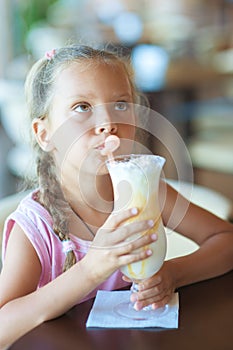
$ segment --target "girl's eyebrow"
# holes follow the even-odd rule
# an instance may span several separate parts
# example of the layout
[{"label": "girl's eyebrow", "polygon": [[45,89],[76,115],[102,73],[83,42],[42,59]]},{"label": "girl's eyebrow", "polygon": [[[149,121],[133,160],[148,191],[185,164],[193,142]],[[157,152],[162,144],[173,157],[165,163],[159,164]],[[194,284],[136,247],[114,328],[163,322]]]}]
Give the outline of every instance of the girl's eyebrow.
[{"label": "girl's eyebrow", "polygon": [[84,100],[90,98],[94,98],[95,96],[94,94],[90,92],[91,93],[86,92],[88,93],[85,93],[85,95],[79,94],[69,96],[67,97],[71,100],[77,99]]},{"label": "girl's eyebrow", "polygon": [[[84,101],[88,99],[93,99],[97,97],[96,95],[91,92],[89,94],[88,92],[84,94],[86,95],[79,94],[68,96],[67,99],[72,100],[79,100]],[[129,93],[128,92],[119,94],[117,93],[112,95],[111,98],[113,100],[117,100],[125,98],[126,99],[132,99],[132,95]]]},{"label": "girl's eyebrow", "polygon": [[128,93],[123,93],[119,95],[118,94],[114,95],[113,96],[113,97],[118,99],[125,98],[132,98],[132,94]]}]

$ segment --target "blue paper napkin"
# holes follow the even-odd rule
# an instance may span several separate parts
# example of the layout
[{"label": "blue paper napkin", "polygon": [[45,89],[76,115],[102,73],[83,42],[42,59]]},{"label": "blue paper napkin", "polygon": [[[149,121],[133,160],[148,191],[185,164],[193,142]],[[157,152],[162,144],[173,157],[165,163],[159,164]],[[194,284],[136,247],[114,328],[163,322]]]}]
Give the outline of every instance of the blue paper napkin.
[{"label": "blue paper napkin", "polygon": [[120,315],[115,311],[115,307],[120,303],[124,302],[128,302],[130,297],[130,291],[104,291],[100,290],[102,291],[98,291],[94,303],[87,320],[86,325],[88,327],[116,328],[149,328],[153,327],[172,328],[178,328],[178,323],[179,301],[178,293],[174,293],[174,294],[170,302],[167,306],[166,312],[162,316],[150,318],[145,320],[137,320],[128,318]]}]

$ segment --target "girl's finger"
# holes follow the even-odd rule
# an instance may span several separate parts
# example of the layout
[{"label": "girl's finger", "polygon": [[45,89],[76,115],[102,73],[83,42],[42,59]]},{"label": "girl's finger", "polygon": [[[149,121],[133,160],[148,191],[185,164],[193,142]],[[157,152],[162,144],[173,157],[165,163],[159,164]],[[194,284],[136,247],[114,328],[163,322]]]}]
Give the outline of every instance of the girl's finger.
[{"label": "girl's finger", "polygon": [[143,236],[131,241],[126,241],[121,243],[114,247],[118,248],[118,255],[122,255],[129,254],[133,253],[135,255],[137,250],[141,248],[145,251],[145,249],[148,249],[149,245],[157,240],[157,235],[155,234],[150,234],[152,235],[146,234],[143,235]]},{"label": "girl's finger", "polygon": [[120,267],[123,266],[146,259],[152,255],[153,254],[152,250],[148,249],[144,249],[137,253],[133,253],[124,255],[122,255],[119,257],[119,261]]},{"label": "girl's finger", "polygon": [[[101,249],[114,249],[117,256],[129,253],[135,250],[151,243],[157,240],[157,235],[153,231],[150,235],[151,223],[147,221],[139,222],[127,225],[116,230],[112,233],[104,234],[105,235],[104,240],[96,237],[93,241],[90,248],[92,249],[96,248]],[[129,237],[136,234],[135,238],[128,239]],[[140,235],[141,231],[143,233]]]},{"label": "girl's finger", "polygon": [[127,282],[132,282],[132,280],[126,276],[124,275],[123,274],[122,279]]},{"label": "girl's finger", "polygon": [[149,233],[148,231],[153,228],[154,224],[153,220],[145,220],[143,221],[139,221],[128,224],[121,226],[118,228],[113,232],[112,232],[110,237],[112,244],[116,244],[122,242],[126,240],[131,241],[135,241],[144,236],[148,233],[149,235],[150,231]]},{"label": "girl's finger", "polygon": [[145,307],[149,305],[153,306],[152,307],[152,309],[156,310],[158,308],[163,307],[167,304],[168,304],[171,298],[171,294],[167,294],[159,297],[161,298],[157,300],[154,299],[156,298],[144,300],[139,300],[135,302],[134,307],[136,310],[140,310]]},{"label": "girl's finger", "polygon": [[157,309],[161,307],[163,307],[168,304],[171,299],[171,294],[167,295],[161,300],[157,302],[150,304],[152,305],[152,309],[156,310]]},{"label": "girl's finger", "polygon": [[127,220],[131,218],[136,216],[138,213],[138,209],[136,208],[130,208],[130,209],[119,211],[121,212],[113,212],[108,218],[102,227],[103,228],[108,230],[112,230],[121,225]]},{"label": "girl's finger", "polygon": [[141,292],[145,290],[154,288],[158,288],[162,281],[162,278],[159,270],[159,272],[154,275],[150,278],[146,280],[139,284],[139,291]]},{"label": "girl's finger", "polygon": [[[144,300],[154,298],[154,300],[158,300],[160,299],[162,294],[164,294],[164,288],[161,283],[160,285],[157,286],[150,289],[148,289],[144,291],[139,291],[137,294],[138,300]],[[133,298],[133,293],[132,296]],[[156,298],[158,299],[155,299]]]}]

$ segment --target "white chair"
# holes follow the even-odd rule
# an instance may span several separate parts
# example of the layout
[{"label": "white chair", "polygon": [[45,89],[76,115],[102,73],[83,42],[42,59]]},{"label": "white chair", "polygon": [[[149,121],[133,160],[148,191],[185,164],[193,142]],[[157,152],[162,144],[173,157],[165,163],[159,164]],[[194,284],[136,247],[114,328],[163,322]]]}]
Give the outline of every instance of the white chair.
[{"label": "white chair", "polygon": [[192,122],[193,135],[189,142],[188,147],[191,157],[194,169],[195,182],[201,185],[209,187],[221,193],[225,196],[233,200],[233,128],[232,107],[232,103],[225,101],[215,101],[213,100],[197,107],[197,112],[195,117]]},{"label": "white chair", "polygon": [[[178,191],[185,197],[199,206],[204,208],[218,216],[226,220],[228,219],[231,214],[232,207],[232,203],[230,200],[219,193],[210,189],[209,188],[184,182],[180,182],[173,180],[169,180],[168,183]],[[191,253],[198,249],[198,244],[174,231],[166,229],[167,233],[167,249],[166,260],[179,256],[186,255]]]}]

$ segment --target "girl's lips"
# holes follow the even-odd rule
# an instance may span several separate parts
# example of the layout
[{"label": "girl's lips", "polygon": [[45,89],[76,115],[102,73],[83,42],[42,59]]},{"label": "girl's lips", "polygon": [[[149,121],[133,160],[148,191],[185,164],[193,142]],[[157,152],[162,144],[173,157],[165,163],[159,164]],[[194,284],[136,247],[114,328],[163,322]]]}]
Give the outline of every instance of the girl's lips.
[{"label": "girl's lips", "polygon": [[120,144],[120,139],[115,135],[111,135],[106,138],[102,150],[101,148],[101,153],[102,155],[112,157],[112,153],[118,148],[119,148]]},{"label": "girl's lips", "polygon": [[101,144],[96,146],[95,149],[99,150],[103,150],[105,148],[105,144],[103,143]]},{"label": "girl's lips", "polygon": [[111,156],[112,158],[112,154],[118,147],[119,149],[120,143],[120,139],[115,135],[111,135],[107,137],[104,142],[100,142],[102,143],[96,145],[94,148],[95,149],[99,151],[100,151],[101,156]]}]

